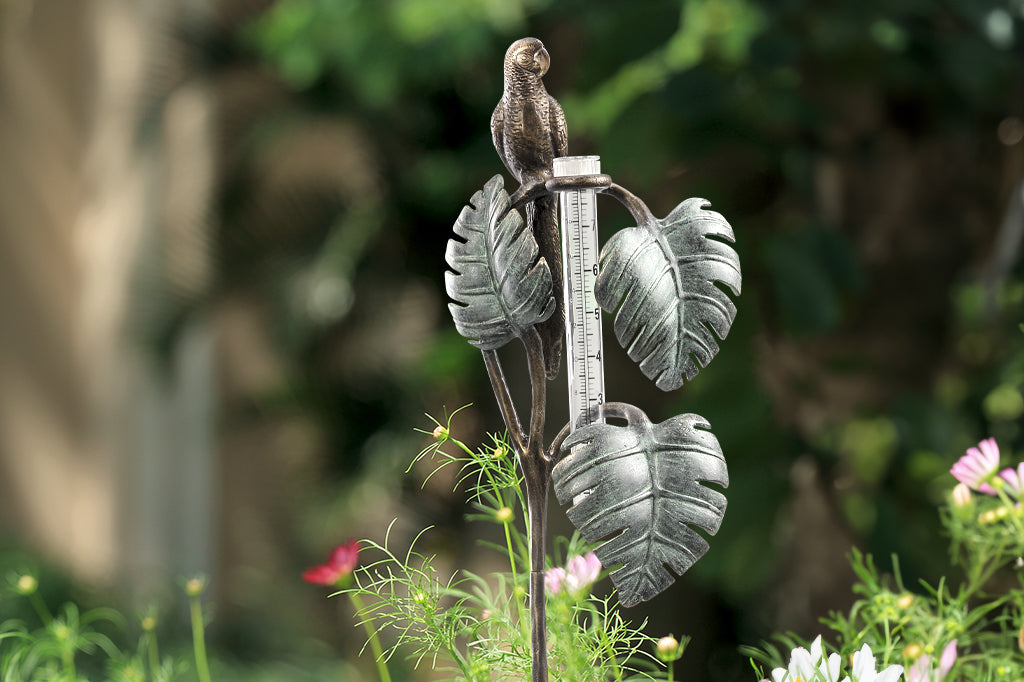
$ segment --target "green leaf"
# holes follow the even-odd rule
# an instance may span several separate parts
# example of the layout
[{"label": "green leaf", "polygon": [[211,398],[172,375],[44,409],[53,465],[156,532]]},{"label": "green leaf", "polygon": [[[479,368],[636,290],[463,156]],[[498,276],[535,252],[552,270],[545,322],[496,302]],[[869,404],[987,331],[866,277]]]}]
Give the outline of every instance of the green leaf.
[{"label": "green leaf", "polygon": [[457,330],[473,345],[483,350],[497,349],[517,337],[522,337],[529,328],[547,319],[555,309],[551,273],[545,258],[540,258],[538,244],[517,210],[510,210],[509,196],[503,188],[502,176],[496,175],[487,182],[482,191],[473,195],[470,205],[464,207],[454,226],[455,234],[465,240],[452,239],[447,243],[446,262],[453,269],[445,273],[446,292],[455,301],[449,305]]},{"label": "green leaf", "polygon": [[600,256],[600,271],[595,288],[596,301],[608,312],[616,311],[614,326],[616,338],[645,375],[664,391],[678,389],[683,383],[683,375],[690,381],[719,351],[714,334],[724,340],[735,318],[736,307],[727,294],[714,283],[722,283],[736,296],[740,294],[741,278],[739,259],[734,249],[718,239],[734,241],[732,228],[720,214],[703,209],[710,204],[705,199],[691,198],[680,204],[664,219],[653,219],[640,226],[622,230],[609,239]]},{"label": "green leaf", "polygon": [[576,430],[562,446],[563,457],[553,469],[554,491],[560,503],[573,502],[566,515],[587,541],[595,542],[613,536],[594,551],[605,566],[622,565],[610,574],[623,606],[628,607],[656,596],[675,580],[669,569],[680,575],[690,568],[708,549],[707,541],[690,526],[698,527],[713,535],[718,531],[727,502],[723,494],[700,483],[704,481],[728,486],[728,472],[720,446],[704,418],[693,414],[680,415],[654,425],[640,409],[625,404],[608,403],[603,414],[627,418],[628,426],[597,423]]}]

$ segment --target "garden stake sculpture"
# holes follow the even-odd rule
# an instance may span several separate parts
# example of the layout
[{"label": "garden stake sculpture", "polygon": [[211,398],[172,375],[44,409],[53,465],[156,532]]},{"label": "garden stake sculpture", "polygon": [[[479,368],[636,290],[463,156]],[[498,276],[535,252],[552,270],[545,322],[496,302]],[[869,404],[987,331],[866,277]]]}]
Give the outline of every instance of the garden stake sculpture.
[{"label": "garden stake sculpture", "polygon": [[[727,467],[719,444],[703,417],[687,413],[654,425],[637,406],[605,401],[603,393],[593,394],[546,448],[543,443],[548,382],[558,374],[564,332],[571,357],[574,343],[587,344],[576,323],[580,315],[600,319],[600,309],[568,311],[570,323],[566,330],[563,301],[584,301],[578,288],[593,281],[593,300],[614,317],[615,337],[645,375],[664,391],[677,389],[711,361],[734,320],[736,307],[719,283],[737,297],[742,286],[732,227],[702,199],[687,199],[662,219],[657,219],[640,199],[599,172],[556,178],[553,159],[567,156],[567,131],[561,107],[546,91],[541,80],[551,61],[540,40],[525,37],[509,46],[504,63],[504,92],[490,123],[497,153],[521,186],[509,197],[500,174],[491,178],[460,213],[446,251],[446,288],[455,325],[471,344],[479,348],[523,476],[529,513],[532,680],[548,681],[544,585],[546,506],[549,483],[581,536],[592,542],[607,539],[595,551],[604,566],[620,566],[610,574],[624,608],[654,597],[708,551],[707,541],[690,526],[716,534],[727,506],[724,494],[701,483],[728,486]],[[563,287],[560,240],[574,238],[568,232],[560,237],[556,218],[557,194],[579,190],[604,193],[623,203],[637,223],[609,238],[592,267],[594,279],[568,277]],[[525,346],[532,398],[528,424],[524,429],[510,394],[497,350],[517,337]],[[566,273],[579,273],[585,252],[566,253]],[[563,219],[562,231],[579,228],[579,221]],[[626,421],[625,425],[603,423],[608,417]],[[570,375],[570,392],[582,390]],[[602,362],[599,352],[587,362]]]}]

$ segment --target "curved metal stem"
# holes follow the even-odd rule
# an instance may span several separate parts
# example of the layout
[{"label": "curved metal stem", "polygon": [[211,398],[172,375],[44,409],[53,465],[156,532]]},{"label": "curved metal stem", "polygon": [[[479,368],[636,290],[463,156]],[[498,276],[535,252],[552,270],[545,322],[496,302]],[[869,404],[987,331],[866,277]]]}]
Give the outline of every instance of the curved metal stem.
[{"label": "curved metal stem", "polygon": [[536,326],[530,328],[527,335],[523,340],[526,349],[531,386],[531,395],[532,399],[529,432],[527,440],[527,448],[542,444],[546,413],[546,388],[545,361],[542,340]]},{"label": "curved metal stem", "polygon": [[547,486],[540,488],[527,484],[527,501],[529,508],[530,542],[530,590],[529,594],[531,625],[532,675],[533,682],[548,682],[548,669],[546,635],[545,557]]},{"label": "curved metal stem", "polygon": [[637,227],[653,221],[655,217],[646,204],[631,192],[618,184],[612,183],[609,187],[597,190],[613,197],[626,207],[637,222]]},{"label": "curved metal stem", "polygon": [[[522,340],[526,350],[531,386],[531,407],[529,429],[525,434],[520,422],[496,351],[481,351],[493,390],[508,431],[511,442],[524,477],[528,518],[530,563],[530,607],[532,662],[532,682],[548,682],[548,669],[546,635],[545,561],[547,496],[550,485],[552,463],[542,441],[546,415],[546,383],[544,349],[541,335],[533,326]],[[560,434],[559,444],[566,437]]]},{"label": "curved metal stem", "polygon": [[545,185],[545,181],[541,179],[524,182],[511,196],[510,199],[510,210],[517,210],[540,197],[553,194]]},{"label": "curved metal stem", "polygon": [[572,423],[566,423],[555,437],[549,446],[545,455],[548,461],[554,466],[560,458],[560,450],[563,443],[572,432]]},{"label": "curved metal stem", "polygon": [[[600,193],[605,193],[614,198],[627,208],[636,221],[638,226],[654,220],[654,215],[642,200],[624,187],[613,182],[608,174],[593,174],[587,175],[571,176],[552,178],[543,183],[531,183],[524,185],[511,197],[513,209],[542,193],[553,193],[574,189],[592,189]],[[543,185],[543,189],[537,185]]]},{"label": "curved metal stem", "polygon": [[506,425],[514,450],[518,453],[523,452],[526,447],[525,436],[507,385],[502,367],[496,351],[492,350],[484,350],[482,354],[494,394]]},{"label": "curved metal stem", "polygon": [[625,419],[630,423],[638,422],[646,418],[645,413],[639,408],[628,403],[614,402],[607,402],[601,406],[601,415],[605,418],[611,417]]},{"label": "curved metal stem", "polygon": [[532,392],[531,419],[525,452],[521,452],[519,460],[523,472],[529,520],[530,560],[530,592],[532,675],[533,682],[548,682],[548,668],[546,638],[546,603],[544,579],[545,569],[547,493],[550,483],[551,466],[545,454],[543,435],[546,412],[546,383],[543,344],[538,330],[534,326],[522,340],[526,348]]}]

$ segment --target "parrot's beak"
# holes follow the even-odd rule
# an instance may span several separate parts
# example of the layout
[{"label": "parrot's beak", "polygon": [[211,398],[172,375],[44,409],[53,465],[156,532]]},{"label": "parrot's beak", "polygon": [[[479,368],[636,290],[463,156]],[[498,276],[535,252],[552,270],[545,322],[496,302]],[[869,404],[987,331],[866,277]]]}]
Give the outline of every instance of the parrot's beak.
[{"label": "parrot's beak", "polygon": [[550,65],[550,56],[545,48],[542,47],[535,55],[534,60],[538,67],[538,75],[543,76],[547,71]]}]

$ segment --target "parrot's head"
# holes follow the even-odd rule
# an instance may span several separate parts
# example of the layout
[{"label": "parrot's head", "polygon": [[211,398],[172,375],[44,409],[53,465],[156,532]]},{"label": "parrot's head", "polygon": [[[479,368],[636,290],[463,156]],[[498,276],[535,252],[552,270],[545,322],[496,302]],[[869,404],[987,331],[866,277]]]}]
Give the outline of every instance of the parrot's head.
[{"label": "parrot's head", "polygon": [[505,69],[507,75],[518,74],[529,74],[537,78],[542,77],[547,71],[550,65],[550,56],[539,39],[528,37],[516,41],[508,48],[505,58]]}]

